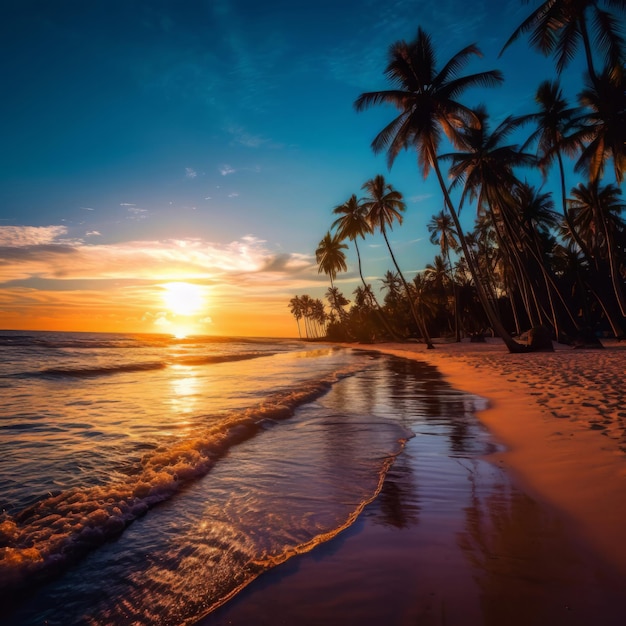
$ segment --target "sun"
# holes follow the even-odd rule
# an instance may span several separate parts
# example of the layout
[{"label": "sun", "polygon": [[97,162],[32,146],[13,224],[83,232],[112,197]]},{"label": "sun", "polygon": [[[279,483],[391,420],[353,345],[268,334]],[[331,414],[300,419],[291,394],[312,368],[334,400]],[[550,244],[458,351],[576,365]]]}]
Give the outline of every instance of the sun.
[{"label": "sun", "polygon": [[204,308],[205,302],[205,297],[203,287],[194,284],[183,282],[172,282],[163,285],[164,291],[162,295],[165,305],[172,314],[184,316],[192,316],[198,313]]}]

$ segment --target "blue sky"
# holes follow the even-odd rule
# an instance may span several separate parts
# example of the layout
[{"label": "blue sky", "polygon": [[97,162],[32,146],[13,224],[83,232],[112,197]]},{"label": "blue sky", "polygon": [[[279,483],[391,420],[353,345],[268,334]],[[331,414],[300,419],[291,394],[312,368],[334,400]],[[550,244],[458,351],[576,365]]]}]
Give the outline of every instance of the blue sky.
[{"label": "blue sky", "polygon": [[[465,2],[399,0],[377,1],[123,0],[15,0],[6,5],[1,25],[3,96],[0,100],[0,254],[1,258],[0,327],[16,327],[27,319],[36,328],[68,327],[67,306],[73,310],[72,324],[83,329],[166,330],[175,317],[156,297],[166,281],[187,281],[205,288],[206,309],[193,325],[194,330],[223,334],[292,334],[297,331],[287,312],[287,299],[302,292],[321,297],[328,284],[315,268],[314,249],[332,222],[331,209],[359,191],[364,181],[381,172],[407,198],[405,225],[393,229],[391,241],[408,276],[432,260],[436,250],[427,240],[426,222],[443,207],[435,180],[422,181],[412,153],[401,155],[389,173],[384,155],[374,156],[369,143],[395,112],[384,107],[357,114],[352,104],[361,92],[387,88],[383,75],[388,47],[397,39],[411,39],[419,26],[432,35],[441,63],[469,43],[477,43],[485,55],[466,70],[502,69],[506,79],[504,87],[467,95],[466,104],[486,103],[495,123],[507,114],[531,111],[535,87],[541,80],[553,77],[552,63],[530,50],[522,38],[497,59],[502,44],[533,7],[518,0]],[[364,244],[364,270],[372,283],[391,266],[379,239],[373,238]],[[350,271],[338,285],[349,295],[355,286],[356,266],[350,256]],[[575,74],[572,86],[569,95],[577,93],[580,78]]]}]

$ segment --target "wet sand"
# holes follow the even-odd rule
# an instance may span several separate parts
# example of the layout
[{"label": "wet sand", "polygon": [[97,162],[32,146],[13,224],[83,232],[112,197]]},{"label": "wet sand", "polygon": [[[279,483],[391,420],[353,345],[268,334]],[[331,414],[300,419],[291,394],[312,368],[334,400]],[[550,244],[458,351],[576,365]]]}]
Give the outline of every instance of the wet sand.
[{"label": "wet sand", "polygon": [[621,625],[626,623],[626,542],[623,537],[626,508],[626,459],[623,438],[626,351],[619,344],[602,351],[575,351],[559,347],[554,354],[509,355],[499,341],[482,344],[445,344],[427,352],[421,345],[389,344],[375,346],[375,350],[434,364],[453,386],[490,399],[488,408],[479,412],[470,436],[485,439],[487,454],[472,459],[454,458],[442,439],[430,438],[426,454],[422,439],[432,434],[425,429],[409,442],[391,470],[380,494],[353,526],[333,540],[266,573],[231,602],[202,621],[203,626],[232,624],[451,625]]}]

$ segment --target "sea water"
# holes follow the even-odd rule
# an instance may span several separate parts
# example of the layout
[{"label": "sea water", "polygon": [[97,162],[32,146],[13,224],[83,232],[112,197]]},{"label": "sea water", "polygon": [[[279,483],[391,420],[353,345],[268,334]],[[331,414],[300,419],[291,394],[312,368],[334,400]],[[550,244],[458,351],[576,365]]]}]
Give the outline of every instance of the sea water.
[{"label": "sea water", "polygon": [[435,433],[449,441],[450,454],[468,455],[477,438],[464,435],[476,399],[451,390],[426,365],[331,345],[288,340],[199,337],[176,339],[168,336],[3,331],[0,339],[0,619],[7,624],[190,624],[223,605],[262,573],[329,540],[353,524],[366,506],[378,496],[388,470],[421,423],[432,422]]}]

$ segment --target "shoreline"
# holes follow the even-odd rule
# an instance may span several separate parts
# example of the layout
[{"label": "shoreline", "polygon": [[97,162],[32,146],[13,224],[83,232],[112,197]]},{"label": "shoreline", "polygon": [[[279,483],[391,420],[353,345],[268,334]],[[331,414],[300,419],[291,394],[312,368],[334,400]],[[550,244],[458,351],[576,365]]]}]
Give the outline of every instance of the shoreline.
[{"label": "shoreline", "polygon": [[[438,438],[421,431],[409,441],[384,482],[392,501],[402,492],[396,513],[416,517],[401,526],[389,525],[380,514],[386,498],[382,492],[348,529],[330,541],[267,572],[220,609],[198,621],[198,626],[244,626],[250,623],[312,626],[317,624],[373,626],[381,624],[434,626],[438,624],[465,626],[551,626],[555,624],[621,626],[625,619],[626,552],[622,522],[626,508],[626,455],[620,449],[621,410],[611,408],[625,398],[623,375],[626,350],[573,351],[557,345],[556,352],[510,355],[502,343],[489,339],[485,344],[437,344],[437,350],[427,350],[423,344],[340,344],[345,348],[365,350],[423,362],[435,368],[451,388],[468,394],[465,406],[474,417],[474,437],[480,429],[491,443],[483,456],[466,461],[436,447]],[[616,383],[608,392],[608,406],[600,404],[597,397],[614,378]],[[615,428],[591,429],[599,417]],[[436,460],[444,455],[451,462],[444,466]]]},{"label": "shoreline", "polygon": [[554,507],[568,518],[576,533],[622,574],[626,574],[626,542],[624,538],[624,521],[626,517],[626,393],[626,347],[615,342],[607,344],[604,350],[578,350],[557,344],[553,353],[541,352],[518,355],[509,354],[501,340],[489,339],[484,343],[438,343],[435,350],[427,350],[423,344],[384,343],[367,346],[343,345],[424,361],[437,368],[452,387],[485,398],[489,406],[476,416],[506,449],[489,456],[489,460],[508,471],[530,495]]}]

